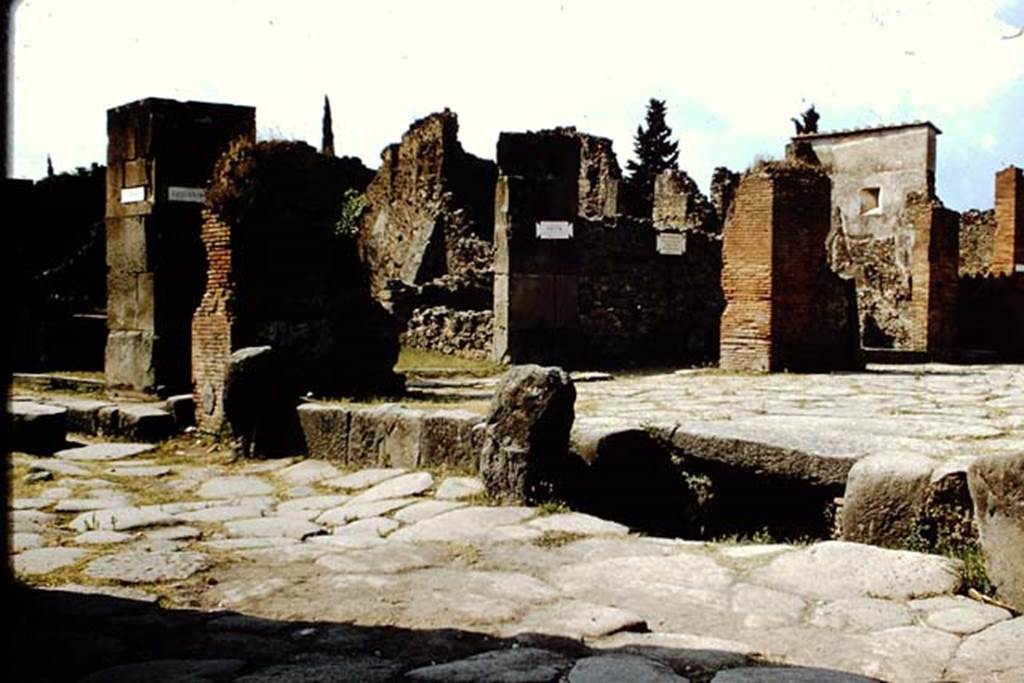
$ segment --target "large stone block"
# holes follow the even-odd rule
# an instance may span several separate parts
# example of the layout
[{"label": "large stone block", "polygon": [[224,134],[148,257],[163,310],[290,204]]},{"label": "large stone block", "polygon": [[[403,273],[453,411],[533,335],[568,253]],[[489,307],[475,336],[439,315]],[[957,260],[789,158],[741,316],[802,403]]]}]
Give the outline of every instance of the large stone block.
[{"label": "large stone block", "polygon": [[480,415],[464,410],[444,410],[426,413],[423,418],[423,426],[421,434],[419,466],[424,467],[443,465],[474,470],[478,467],[482,443],[479,435],[483,432],[476,428],[484,422]]},{"label": "large stone block", "polygon": [[310,457],[346,462],[348,457],[349,431],[351,409],[344,405],[330,405],[310,403],[298,406],[298,415],[306,446],[306,451]]},{"label": "large stone block", "polygon": [[986,456],[977,459],[968,469],[968,482],[981,544],[985,555],[989,577],[995,586],[999,597],[1024,612],[1024,454]]},{"label": "large stone block", "polygon": [[137,330],[115,330],[111,329],[108,334],[105,356],[105,373],[107,382],[110,387],[147,387],[154,386],[156,381],[153,353],[155,338],[154,333]]},{"label": "large stone block", "polygon": [[16,450],[32,453],[48,454],[63,447],[66,439],[66,422],[67,410],[61,407],[47,405],[30,401],[18,401],[9,402],[11,447]]},{"label": "large stone block", "polygon": [[842,518],[843,540],[895,548],[906,548],[921,542],[920,535],[930,488],[931,475],[937,463],[932,459],[914,454],[870,456],[859,461],[850,469],[843,504]]},{"label": "large stone block", "polygon": [[498,386],[485,423],[483,449],[480,462],[480,474],[489,493],[498,500],[526,502],[541,500],[551,496],[560,484],[559,476],[569,461],[569,437],[574,417],[575,389],[569,374],[559,368],[525,365],[511,368]]},{"label": "large stone block", "polygon": [[232,353],[225,378],[223,403],[225,416],[229,425],[235,450],[246,457],[289,454],[301,448],[301,436],[295,407],[297,400],[278,358],[269,346],[243,348]]}]

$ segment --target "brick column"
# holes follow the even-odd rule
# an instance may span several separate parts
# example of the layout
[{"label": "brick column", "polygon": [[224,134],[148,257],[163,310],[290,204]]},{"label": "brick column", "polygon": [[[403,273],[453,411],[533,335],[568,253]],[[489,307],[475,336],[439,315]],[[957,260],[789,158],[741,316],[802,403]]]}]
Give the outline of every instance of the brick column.
[{"label": "brick column", "polygon": [[1005,274],[1024,271],[1024,176],[1021,169],[1014,166],[1010,166],[995,175],[995,211],[996,227],[993,244],[991,272]]},{"label": "brick column", "polygon": [[727,305],[721,321],[720,366],[725,369],[749,371],[818,371],[861,367],[853,282],[842,280],[828,269],[825,242],[831,223],[831,186],[828,177],[814,168],[771,163],[745,175],[736,190],[732,219],[724,232],[722,286]]},{"label": "brick column", "polygon": [[959,214],[943,207],[938,203],[920,195],[913,195],[908,200],[907,210],[913,225],[913,246],[911,254],[911,274],[912,280],[910,313],[911,317],[910,346],[911,350],[942,356],[949,353],[955,345],[959,250]]},{"label": "brick column", "polygon": [[190,320],[203,290],[203,250],[199,238],[204,187],[217,157],[235,137],[255,137],[255,110],[249,107],[177,101],[149,98],[109,110],[106,211],[108,284],[108,335],[105,358],[107,385],[159,392],[178,390],[189,386]]}]

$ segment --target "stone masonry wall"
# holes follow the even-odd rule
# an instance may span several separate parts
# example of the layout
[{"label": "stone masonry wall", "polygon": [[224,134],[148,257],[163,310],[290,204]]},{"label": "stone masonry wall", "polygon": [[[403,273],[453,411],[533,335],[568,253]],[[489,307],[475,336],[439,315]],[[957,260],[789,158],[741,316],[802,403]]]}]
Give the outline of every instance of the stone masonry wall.
[{"label": "stone masonry wall", "polygon": [[721,225],[715,207],[700,191],[696,183],[683,170],[671,169],[661,173],[655,178],[652,217],[654,228],[663,231],[701,230],[713,233],[720,232]]},{"label": "stone masonry wall", "polygon": [[981,211],[973,209],[961,213],[959,243],[960,247],[959,272],[961,276],[978,275],[985,275],[991,272],[992,255],[996,228],[995,214],[994,210]]},{"label": "stone masonry wall", "polygon": [[107,241],[107,313],[108,333],[105,357],[105,373],[109,386],[168,393],[189,386],[190,318],[201,296],[203,284],[203,249],[199,238],[203,192],[217,156],[235,139],[255,138],[255,109],[248,107],[149,98],[109,110],[106,213]]},{"label": "stone masonry wall", "polygon": [[826,176],[812,167],[789,164],[765,164],[745,174],[738,187],[731,217],[724,234],[722,286],[727,304],[721,320],[720,367],[732,370],[765,371],[789,370],[812,371],[855,368],[861,366],[852,283],[843,281],[828,269],[824,241],[830,225],[830,184]]}]

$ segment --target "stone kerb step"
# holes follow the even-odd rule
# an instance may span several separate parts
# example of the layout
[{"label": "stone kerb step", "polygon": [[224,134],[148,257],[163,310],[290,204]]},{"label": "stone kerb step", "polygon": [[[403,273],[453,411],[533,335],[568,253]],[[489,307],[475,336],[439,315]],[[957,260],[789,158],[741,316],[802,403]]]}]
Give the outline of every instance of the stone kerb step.
[{"label": "stone kerb step", "polygon": [[309,457],[338,461],[354,467],[377,466],[410,468],[446,465],[476,468],[481,446],[481,432],[476,427],[483,422],[483,417],[469,411],[453,409],[427,410],[410,408],[395,404],[367,406],[321,403],[304,403],[297,409]]},{"label": "stone kerb step", "polygon": [[32,453],[51,453],[63,447],[66,440],[67,424],[67,409],[27,400],[13,400],[8,405],[10,417],[11,445],[16,450]]},{"label": "stone kerb step", "polygon": [[178,431],[175,417],[167,410],[165,402],[139,403],[120,403],[104,400],[61,396],[41,398],[36,404],[64,412],[67,431],[91,435],[124,438],[134,441],[157,441],[167,438]]}]

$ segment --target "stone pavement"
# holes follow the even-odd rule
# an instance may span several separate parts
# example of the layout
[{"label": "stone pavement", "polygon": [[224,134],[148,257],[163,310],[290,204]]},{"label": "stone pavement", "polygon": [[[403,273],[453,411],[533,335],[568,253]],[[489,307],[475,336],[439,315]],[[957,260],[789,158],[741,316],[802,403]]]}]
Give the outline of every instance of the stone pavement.
[{"label": "stone pavement", "polygon": [[[945,558],[834,541],[805,546],[720,544],[642,537],[617,524],[561,509],[487,506],[477,479],[448,473],[379,469],[345,472],[322,460],[233,462],[215,446],[181,438],[152,449],[95,444],[48,458],[12,455],[14,567],[22,582],[45,589],[19,595],[13,636],[21,680],[173,680],[680,681],[1008,681],[1024,679],[1024,617],[959,595],[960,565]],[[1013,413],[1008,399],[990,396],[982,406]],[[1011,418],[994,414],[980,422],[1014,430]]]}]

